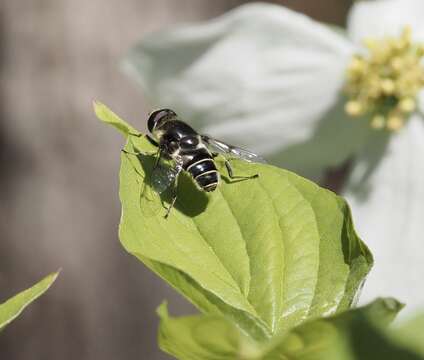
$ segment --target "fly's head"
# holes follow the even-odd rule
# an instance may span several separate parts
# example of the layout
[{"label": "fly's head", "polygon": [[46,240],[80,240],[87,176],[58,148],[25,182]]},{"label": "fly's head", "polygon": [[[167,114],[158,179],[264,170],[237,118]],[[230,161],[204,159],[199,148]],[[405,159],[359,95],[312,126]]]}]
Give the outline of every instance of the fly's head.
[{"label": "fly's head", "polygon": [[159,109],[150,113],[149,116],[147,123],[147,126],[150,133],[157,138],[158,132],[160,132],[160,128],[168,121],[171,120],[176,119],[177,116],[175,112],[169,109]]}]

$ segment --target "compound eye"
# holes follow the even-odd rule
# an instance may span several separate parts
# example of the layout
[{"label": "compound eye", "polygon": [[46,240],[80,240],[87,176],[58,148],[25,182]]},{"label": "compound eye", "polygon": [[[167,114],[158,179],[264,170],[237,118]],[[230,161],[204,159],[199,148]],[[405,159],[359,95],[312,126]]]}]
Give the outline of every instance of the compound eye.
[{"label": "compound eye", "polygon": [[148,128],[151,133],[155,130],[155,128],[159,127],[162,122],[164,122],[169,119],[176,116],[175,112],[169,109],[160,109],[152,112],[149,116],[147,123]]},{"label": "compound eye", "polygon": [[188,148],[188,149],[197,147],[199,143],[199,140],[197,136],[186,136],[180,140],[180,146],[183,148]]}]

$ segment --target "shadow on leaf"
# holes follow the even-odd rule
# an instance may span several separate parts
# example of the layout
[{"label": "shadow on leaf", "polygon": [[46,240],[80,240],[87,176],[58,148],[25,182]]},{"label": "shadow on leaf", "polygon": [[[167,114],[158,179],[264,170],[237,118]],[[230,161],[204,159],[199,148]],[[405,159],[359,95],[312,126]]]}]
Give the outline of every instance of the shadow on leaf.
[{"label": "shadow on leaf", "polygon": [[[144,173],[140,173],[134,165],[134,169],[142,179],[140,191],[140,209],[144,215],[152,216],[157,214],[161,210],[165,213],[172,199],[173,191],[173,183],[164,192],[160,194],[155,191],[152,185],[152,174],[156,161],[157,155],[153,154],[139,154],[136,157]],[[188,216],[193,217],[203,212],[206,208],[208,202],[208,198],[206,194],[198,189],[189,175],[184,172],[179,175],[177,190],[177,200],[174,206],[174,210],[177,210]],[[135,152],[139,151],[135,147]]]}]

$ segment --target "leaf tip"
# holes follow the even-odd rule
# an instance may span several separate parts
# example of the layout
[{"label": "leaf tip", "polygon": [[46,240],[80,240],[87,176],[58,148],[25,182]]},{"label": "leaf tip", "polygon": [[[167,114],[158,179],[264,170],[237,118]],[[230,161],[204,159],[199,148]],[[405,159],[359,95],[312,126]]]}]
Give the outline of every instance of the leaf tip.
[{"label": "leaf tip", "polygon": [[163,301],[161,305],[156,309],[156,313],[157,313],[161,320],[167,319],[169,316],[168,310],[168,306],[167,301]]},{"label": "leaf tip", "polygon": [[373,322],[381,324],[386,325],[390,324],[396,317],[405,305],[399,301],[391,297],[379,297],[373,301],[363,308],[366,316]]},{"label": "leaf tip", "polygon": [[63,270],[63,268],[61,267],[57,269],[56,272],[51,273],[50,276],[51,274],[54,279],[55,281],[62,272]]},{"label": "leaf tip", "polygon": [[42,281],[44,281],[48,284],[46,288],[46,290],[56,281],[62,271],[62,268],[60,268],[55,272],[53,272],[46,276]]},{"label": "leaf tip", "polygon": [[105,107],[105,105],[101,102],[95,99],[93,100],[92,101],[92,105],[95,113],[98,118],[101,119],[101,114]]},{"label": "leaf tip", "polygon": [[406,305],[406,304],[401,302],[394,298],[390,297],[386,298],[381,298],[382,302],[387,310],[391,312],[396,312],[396,313],[402,310]]}]

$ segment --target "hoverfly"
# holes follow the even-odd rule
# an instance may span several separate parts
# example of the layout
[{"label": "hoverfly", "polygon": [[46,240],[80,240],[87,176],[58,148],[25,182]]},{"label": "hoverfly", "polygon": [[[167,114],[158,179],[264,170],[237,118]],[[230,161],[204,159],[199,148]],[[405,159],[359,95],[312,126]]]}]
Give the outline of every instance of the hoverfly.
[{"label": "hoverfly", "polygon": [[[247,150],[236,147],[205,135],[199,134],[187,124],[179,119],[176,113],[169,109],[160,109],[152,112],[149,116],[147,126],[151,136],[147,135],[147,139],[158,148],[157,155],[151,176],[151,186],[156,193],[160,194],[173,185],[173,192],[171,201],[164,218],[167,218],[177,199],[178,178],[182,171],[188,172],[199,189],[206,192],[213,192],[219,184],[220,178],[214,159],[219,154],[226,156],[242,159],[249,162],[265,163],[265,160],[258,155]],[[250,179],[258,177],[258,173],[251,176],[236,176],[228,159],[224,157],[225,165],[228,175],[232,179]],[[167,164],[161,160],[169,160]]]}]

